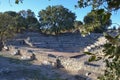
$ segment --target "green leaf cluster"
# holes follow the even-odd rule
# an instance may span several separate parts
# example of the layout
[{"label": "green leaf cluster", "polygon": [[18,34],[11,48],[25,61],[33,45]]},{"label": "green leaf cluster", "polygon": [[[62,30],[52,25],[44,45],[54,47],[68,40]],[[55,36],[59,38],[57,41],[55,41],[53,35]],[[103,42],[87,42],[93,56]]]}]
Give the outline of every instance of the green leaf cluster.
[{"label": "green leaf cluster", "polygon": [[15,0],[15,3],[18,4],[19,4],[20,1],[22,4],[23,0]]},{"label": "green leaf cluster", "polygon": [[32,12],[29,8],[28,10],[24,11],[26,10],[22,10],[17,13],[21,16],[19,17],[21,17],[25,20],[22,20],[22,23],[24,23],[24,27],[26,30],[30,30],[34,31],[39,30],[40,25],[36,17],[35,16],[34,12]]},{"label": "green leaf cluster", "polygon": [[118,35],[113,37],[106,33],[104,34],[106,38],[109,42],[110,43],[106,43],[104,46],[104,50],[102,50],[106,53],[105,56],[111,56],[109,57],[114,56],[112,57],[116,56],[114,57],[120,56],[120,35],[118,33]]},{"label": "green leaf cluster", "polygon": [[106,33],[104,33],[105,38],[109,41],[102,47],[104,47],[103,52],[104,52],[104,56],[102,57],[94,53],[87,52],[83,52],[86,54],[91,56],[88,61],[91,62],[92,61],[96,61],[102,59],[105,61],[106,65],[106,69],[104,73],[104,75],[98,77],[98,79],[103,80],[119,80],[120,78],[120,35],[119,34],[116,36],[111,36],[110,34]]},{"label": "green leaf cluster", "polygon": [[88,52],[83,52],[86,54],[91,56],[88,60],[89,62],[101,60],[102,58],[103,57],[97,56],[96,55],[96,54]]},{"label": "green leaf cluster", "polygon": [[[84,26],[83,24],[84,30],[86,30],[87,32],[85,33],[94,32],[98,32],[96,33],[100,32],[103,32],[107,30],[107,29],[111,24],[112,23],[110,19],[111,14],[108,12],[104,11],[104,9],[99,9],[101,10],[94,10],[87,14],[84,18]],[[84,32],[86,31],[83,31],[83,33]]]},{"label": "green leaf cluster", "polygon": [[55,33],[53,34],[58,34],[67,30],[70,30],[74,28],[74,21],[76,17],[75,14],[70,11],[66,8],[62,7],[64,6],[58,5],[56,6],[48,6],[46,9],[39,12],[39,20],[41,25],[40,29],[46,33],[49,32],[50,34]]},{"label": "green leaf cluster", "polygon": [[98,9],[102,8],[101,7],[109,11],[116,10],[120,9],[120,0],[78,0],[78,5],[77,6],[81,8],[86,8],[84,7],[92,6],[93,10]]},{"label": "green leaf cluster", "polygon": [[13,36],[15,31],[15,26],[14,25],[15,19],[11,16],[7,14],[0,13],[0,41],[3,41],[7,39],[8,38]]}]

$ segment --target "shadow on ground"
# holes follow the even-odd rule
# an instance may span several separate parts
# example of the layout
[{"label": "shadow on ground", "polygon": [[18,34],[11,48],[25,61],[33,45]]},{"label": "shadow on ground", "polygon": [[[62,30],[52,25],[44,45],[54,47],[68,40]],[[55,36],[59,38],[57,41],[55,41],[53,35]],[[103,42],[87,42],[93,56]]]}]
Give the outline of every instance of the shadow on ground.
[{"label": "shadow on ground", "polygon": [[11,41],[9,41],[10,46],[11,44],[15,46],[25,46],[23,43],[22,45],[20,41],[23,39],[28,39],[30,43],[32,43],[34,46],[35,47],[47,52],[51,52],[55,51],[58,52],[73,53],[78,53],[82,51],[82,49],[83,49],[87,46],[92,44],[103,34],[96,34],[98,33],[94,34],[92,32],[92,34],[85,37],[82,37],[80,33],[66,33],[58,35],[59,36],[44,35],[40,33],[36,32],[24,32],[24,33],[17,35],[17,37]]},{"label": "shadow on ground", "polygon": [[57,68],[50,65],[40,64],[39,62],[35,63],[36,61],[37,60],[31,61],[19,60],[18,57],[8,56],[4,56],[0,55],[0,80],[86,80],[88,77],[85,76],[80,74],[74,75],[73,75],[67,71],[62,68],[57,69]]}]

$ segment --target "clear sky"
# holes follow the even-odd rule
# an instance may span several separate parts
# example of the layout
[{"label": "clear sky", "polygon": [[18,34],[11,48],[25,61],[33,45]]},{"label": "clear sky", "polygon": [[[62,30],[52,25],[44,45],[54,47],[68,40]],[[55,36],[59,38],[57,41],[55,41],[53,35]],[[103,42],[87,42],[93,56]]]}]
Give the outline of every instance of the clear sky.
[{"label": "clear sky", "polygon": [[[22,5],[21,3],[19,4],[15,4],[14,1],[16,0],[0,0],[0,12],[9,11],[15,11],[17,12],[21,10],[25,10],[30,9],[35,12],[36,17],[37,16],[39,11],[46,8],[48,5],[52,5],[50,6],[55,5],[62,5],[66,8],[67,8],[76,14],[77,18],[77,20],[83,21],[84,16],[89,12],[90,12],[91,8],[90,7],[82,9],[77,8],[77,10],[74,6],[77,4],[77,0],[50,0],[52,1],[44,0],[23,0],[23,1]],[[113,14],[111,18],[113,23],[117,23],[120,24],[120,10],[116,12],[113,12]]]}]

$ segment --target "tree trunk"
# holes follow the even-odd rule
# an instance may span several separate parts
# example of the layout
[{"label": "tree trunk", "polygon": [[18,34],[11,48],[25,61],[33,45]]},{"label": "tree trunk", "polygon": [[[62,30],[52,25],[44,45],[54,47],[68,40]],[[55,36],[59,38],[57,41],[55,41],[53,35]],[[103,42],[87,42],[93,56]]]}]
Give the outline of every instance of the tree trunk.
[{"label": "tree trunk", "polygon": [[0,52],[4,46],[3,42],[1,40],[0,43]]}]

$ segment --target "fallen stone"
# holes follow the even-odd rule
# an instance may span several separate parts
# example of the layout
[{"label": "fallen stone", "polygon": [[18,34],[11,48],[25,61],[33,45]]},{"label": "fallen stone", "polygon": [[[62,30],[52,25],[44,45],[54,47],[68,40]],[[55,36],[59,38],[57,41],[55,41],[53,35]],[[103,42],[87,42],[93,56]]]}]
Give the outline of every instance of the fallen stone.
[{"label": "fallen stone", "polygon": [[45,65],[49,65],[52,64],[48,61],[43,61],[42,63]]},{"label": "fallen stone", "polygon": [[89,50],[92,48],[89,46],[85,47]]},{"label": "fallen stone", "polygon": [[88,72],[84,75],[88,76],[92,73],[90,72]]},{"label": "fallen stone", "polygon": [[36,59],[35,56],[36,55],[32,52],[34,51],[21,49],[20,52],[22,61],[23,60],[32,60]]},{"label": "fallen stone", "polygon": [[22,55],[21,59],[24,60],[34,60],[35,59],[35,55],[32,53],[27,53],[24,55]]},{"label": "fallen stone", "polygon": [[34,59],[34,54],[30,55],[32,56],[28,55],[30,56],[26,55],[24,55],[20,58],[23,60],[34,60],[35,58]]},{"label": "fallen stone", "polygon": [[56,58],[56,56],[52,54],[48,54],[48,57]]},{"label": "fallen stone", "polygon": [[10,53],[13,55],[20,55],[20,50],[15,50]]},{"label": "fallen stone", "polygon": [[90,45],[91,48],[95,48],[95,45]]},{"label": "fallen stone", "polygon": [[84,52],[88,52],[89,50],[86,48],[84,48]]},{"label": "fallen stone", "polygon": [[33,45],[30,41],[30,40],[29,36],[28,38],[24,40],[24,43],[31,47],[33,47]]},{"label": "fallen stone", "polygon": [[4,51],[9,51],[9,47],[5,46],[3,48]]}]

